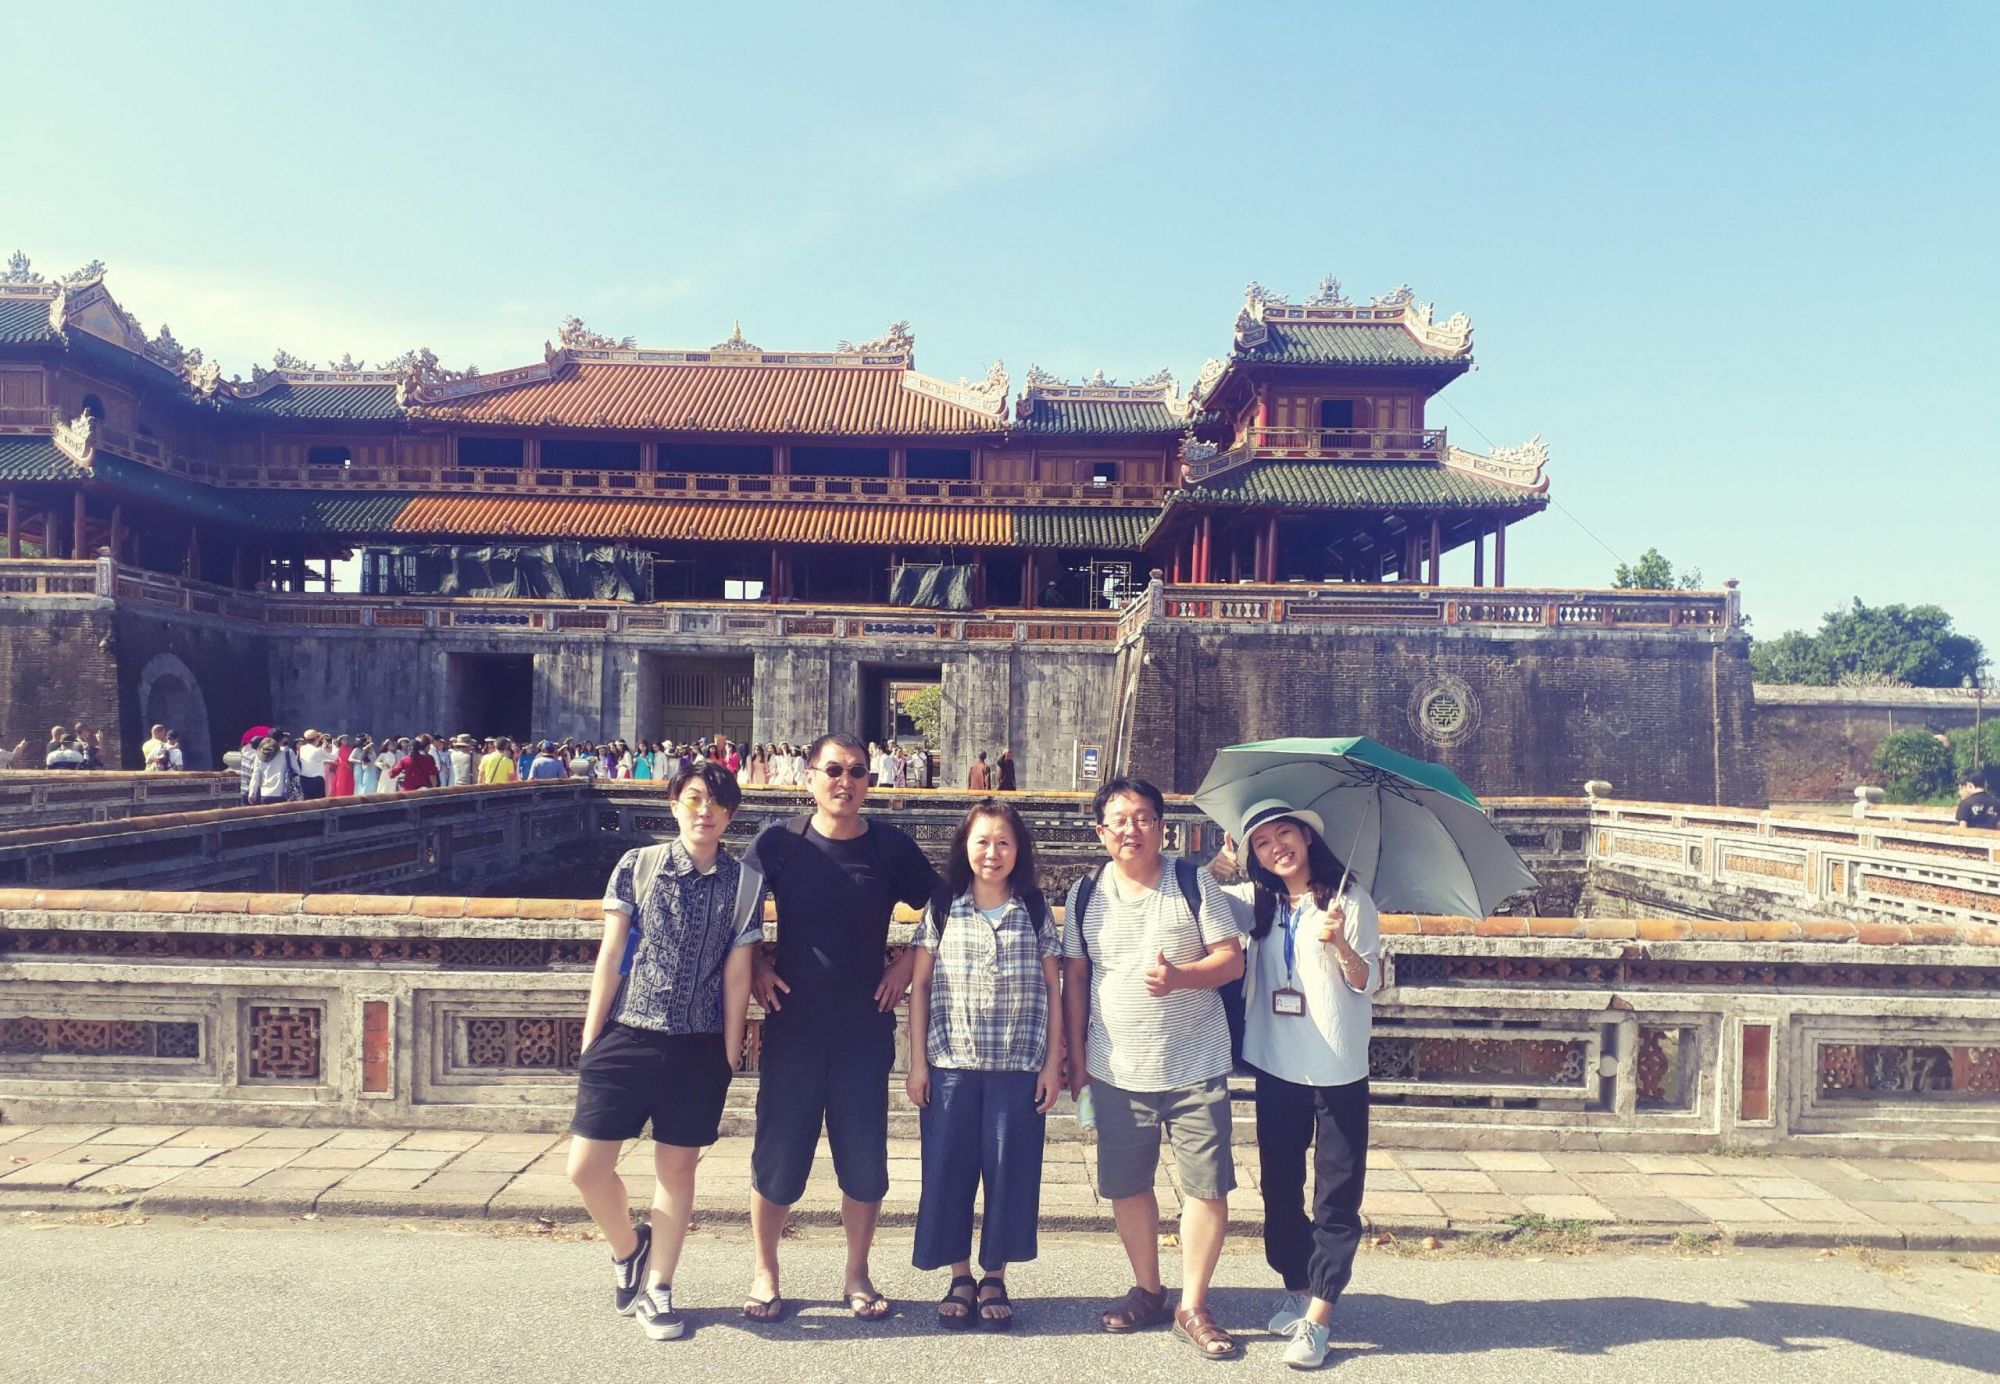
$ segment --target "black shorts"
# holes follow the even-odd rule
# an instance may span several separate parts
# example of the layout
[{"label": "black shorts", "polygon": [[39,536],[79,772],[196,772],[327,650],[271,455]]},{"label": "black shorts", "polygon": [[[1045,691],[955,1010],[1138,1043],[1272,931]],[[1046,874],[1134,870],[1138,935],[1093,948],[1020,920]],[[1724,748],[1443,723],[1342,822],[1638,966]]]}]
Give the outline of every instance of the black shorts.
[{"label": "black shorts", "polygon": [[888,1079],[894,1062],[895,1029],[892,1015],[869,1014],[852,1023],[817,1020],[765,1023],[760,1053],[756,1124],[752,1153],[752,1185],[759,1195],[778,1205],[792,1205],[804,1194],[823,1124],[839,1187],[844,1194],[858,1202],[881,1202],[888,1189],[887,1150]]},{"label": "black shorts", "polygon": [[655,1142],[680,1147],[705,1147],[716,1143],[731,1074],[721,1034],[672,1035],[629,1026],[613,1021],[581,1056],[578,1073],[578,1095],[570,1132],[587,1139],[622,1142],[640,1136],[650,1122]]}]

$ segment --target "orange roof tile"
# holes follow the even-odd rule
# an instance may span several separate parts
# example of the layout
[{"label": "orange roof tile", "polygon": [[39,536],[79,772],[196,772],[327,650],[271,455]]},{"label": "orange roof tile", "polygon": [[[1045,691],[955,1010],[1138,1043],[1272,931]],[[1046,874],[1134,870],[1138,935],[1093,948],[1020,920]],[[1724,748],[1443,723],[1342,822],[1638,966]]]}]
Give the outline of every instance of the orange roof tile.
[{"label": "orange roof tile", "polygon": [[999,434],[1005,426],[1002,418],[912,387],[905,380],[941,385],[899,368],[872,366],[803,366],[754,364],[658,365],[622,364],[579,364],[563,368],[554,378],[494,389],[415,410],[420,415],[487,424],[547,424],[570,427],[816,435]]},{"label": "orange roof tile", "polygon": [[822,503],[711,502],[598,499],[428,496],[413,499],[393,524],[396,533],[469,534],[547,538],[625,538],[666,540],[989,546],[1011,546],[1014,540],[1009,511],[997,507],[897,506]]}]

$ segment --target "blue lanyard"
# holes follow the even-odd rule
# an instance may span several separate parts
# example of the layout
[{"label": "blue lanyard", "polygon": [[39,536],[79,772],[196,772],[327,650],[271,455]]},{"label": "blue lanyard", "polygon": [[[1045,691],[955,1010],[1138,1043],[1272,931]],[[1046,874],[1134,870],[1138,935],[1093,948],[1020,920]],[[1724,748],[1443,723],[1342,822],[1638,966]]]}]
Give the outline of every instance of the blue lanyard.
[{"label": "blue lanyard", "polygon": [[1298,914],[1302,909],[1294,909],[1288,899],[1283,907],[1284,953],[1287,975],[1287,987],[1291,985],[1295,975],[1295,927]]}]

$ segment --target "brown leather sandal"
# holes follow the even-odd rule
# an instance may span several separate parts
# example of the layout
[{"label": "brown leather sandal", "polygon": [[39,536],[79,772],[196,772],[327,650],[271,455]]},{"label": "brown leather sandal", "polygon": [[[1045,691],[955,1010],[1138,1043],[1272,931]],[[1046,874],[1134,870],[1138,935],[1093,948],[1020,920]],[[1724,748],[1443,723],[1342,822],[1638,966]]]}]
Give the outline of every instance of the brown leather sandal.
[{"label": "brown leather sandal", "polygon": [[1175,1337],[1183,1340],[1206,1359],[1215,1360],[1231,1359],[1241,1353],[1241,1344],[1215,1322],[1209,1309],[1205,1306],[1197,1309],[1176,1308],[1173,1314],[1174,1322],[1172,1330]]},{"label": "brown leather sandal", "polygon": [[1153,1293],[1135,1284],[1124,1297],[1103,1312],[1101,1319],[1106,1332],[1127,1333],[1156,1327],[1168,1321],[1172,1316],[1165,1289]]}]

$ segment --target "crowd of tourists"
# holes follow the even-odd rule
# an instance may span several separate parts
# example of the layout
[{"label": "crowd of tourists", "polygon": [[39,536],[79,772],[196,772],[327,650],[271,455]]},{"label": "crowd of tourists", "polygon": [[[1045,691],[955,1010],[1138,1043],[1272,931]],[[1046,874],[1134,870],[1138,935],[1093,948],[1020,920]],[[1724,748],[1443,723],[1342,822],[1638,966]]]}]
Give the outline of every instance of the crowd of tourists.
[{"label": "crowd of tourists", "polygon": [[[1038,882],[1034,836],[1019,811],[995,796],[972,805],[938,863],[899,828],[860,812],[879,767],[858,740],[829,734],[805,749],[810,810],[762,830],[739,860],[720,844],[742,795],[737,776],[707,759],[677,769],[668,782],[679,836],[625,854],[606,887],[605,924],[585,1016],[568,1174],[612,1250],[615,1306],[660,1341],[683,1334],[674,1291],[702,1148],[716,1142],[727,1089],[742,1060],[751,997],[764,1009],[750,1179],[753,1262],[743,1317],[763,1325],[786,1317],[779,1256],[789,1209],[804,1193],[822,1136],[830,1148],[848,1249],[843,1296],[854,1318],[874,1322],[891,1310],[869,1275],[874,1226],[889,1184],[887,1121],[896,1006],[909,993],[908,1096],[920,1108],[921,1172],[913,1264],[947,1274],[935,1315],[940,1328],[1004,1330],[1014,1324],[1009,1268],[1037,1258],[1045,1117],[1066,1090],[1097,1134],[1096,1188],[1111,1203],[1134,1286],[1101,1314],[1106,1332],[1166,1327],[1204,1358],[1235,1357],[1242,1345],[1212,1310],[1207,1290],[1224,1243],[1235,1176],[1228,1078],[1238,1061],[1254,1071],[1265,1254],[1284,1290],[1268,1325],[1287,1336],[1286,1365],[1319,1366],[1358,1245],[1367,1137],[1370,998],[1379,980],[1376,906],[1329,849],[1320,817],[1269,799],[1249,807],[1221,856],[1205,869],[1163,853],[1163,795],[1144,780],[1117,777],[1098,789],[1091,808],[1106,862],[1071,885],[1060,929]],[[1182,1202],[1178,1302],[1162,1282],[1155,1183],[1163,1130],[1173,1150]],[[651,1128],[656,1182],[650,1215],[635,1226],[619,1168],[621,1145]],[[923,909],[913,944],[883,963],[896,904]],[[775,900],[776,944],[763,947],[765,897]],[[1240,1036],[1221,992],[1241,984]],[[1308,1153],[1317,1188],[1307,1204]]]}]

